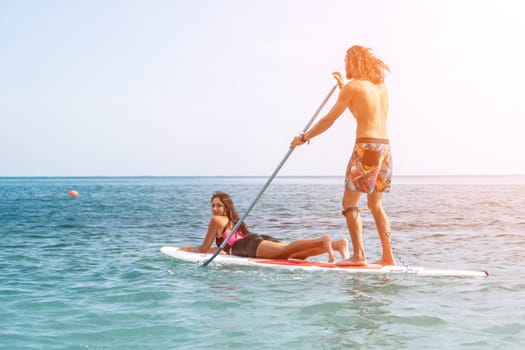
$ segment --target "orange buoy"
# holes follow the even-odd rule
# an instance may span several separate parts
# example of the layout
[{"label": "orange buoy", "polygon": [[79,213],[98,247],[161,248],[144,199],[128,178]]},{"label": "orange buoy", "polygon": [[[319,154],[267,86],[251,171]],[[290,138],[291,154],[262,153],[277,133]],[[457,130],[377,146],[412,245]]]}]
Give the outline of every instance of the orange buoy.
[{"label": "orange buoy", "polygon": [[78,197],[79,195],[79,194],[76,190],[72,190],[69,192],[69,196],[74,197]]}]

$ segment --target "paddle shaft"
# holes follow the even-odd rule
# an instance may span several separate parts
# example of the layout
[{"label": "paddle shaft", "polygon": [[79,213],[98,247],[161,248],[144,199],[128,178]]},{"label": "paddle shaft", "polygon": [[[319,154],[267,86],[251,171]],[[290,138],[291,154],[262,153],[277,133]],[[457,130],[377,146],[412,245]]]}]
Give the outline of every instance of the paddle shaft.
[{"label": "paddle shaft", "polygon": [[[254,207],[260,198],[273,180],[276,176],[291,154],[295,147],[290,147],[286,154],[272,174],[246,212],[234,226],[229,233],[222,243],[211,257],[201,265],[205,268],[224,248],[231,237],[238,229],[242,223]],[[337,87],[337,83],[331,89],[303,130],[302,133],[306,132],[314,121]]]}]

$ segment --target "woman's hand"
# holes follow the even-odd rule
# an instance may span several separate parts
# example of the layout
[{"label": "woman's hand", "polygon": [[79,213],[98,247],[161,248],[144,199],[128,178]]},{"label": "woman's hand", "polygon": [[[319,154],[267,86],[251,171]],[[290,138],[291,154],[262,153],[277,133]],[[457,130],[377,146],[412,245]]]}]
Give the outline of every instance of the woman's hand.
[{"label": "woman's hand", "polygon": [[196,248],[199,248],[197,247],[188,246],[184,246],[179,249],[183,251],[193,252],[197,252]]}]

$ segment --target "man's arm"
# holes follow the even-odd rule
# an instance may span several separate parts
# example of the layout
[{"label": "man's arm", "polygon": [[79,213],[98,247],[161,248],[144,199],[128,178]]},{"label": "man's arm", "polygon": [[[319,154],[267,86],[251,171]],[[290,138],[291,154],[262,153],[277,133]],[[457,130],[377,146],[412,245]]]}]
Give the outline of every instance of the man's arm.
[{"label": "man's arm", "polygon": [[353,90],[351,82],[345,85],[342,89],[335,104],[333,106],[330,111],[305,133],[299,137],[296,136],[292,141],[290,147],[295,147],[303,144],[313,138],[321,134],[331,127],[333,124],[350,104],[351,101],[352,91]]}]

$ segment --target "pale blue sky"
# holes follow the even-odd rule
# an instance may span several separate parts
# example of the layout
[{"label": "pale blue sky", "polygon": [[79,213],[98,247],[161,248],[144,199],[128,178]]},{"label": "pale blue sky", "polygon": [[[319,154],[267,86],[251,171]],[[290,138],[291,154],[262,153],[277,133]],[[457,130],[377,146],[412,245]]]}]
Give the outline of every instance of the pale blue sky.
[{"label": "pale blue sky", "polygon": [[[270,175],[286,153],[292,136],[302,129],[333,84],[330,72],[343,69],[344,51],[355,43],[369,47],[392,68],[386,81],[390,90],[391,106],[389,123],[396,175],[431,174],[525,174],[523,127],[525,115],[523,82],[525,78],[524,24],[520,1],[391,1],[313,0],[149,1],[0,1],[0,176]],[[328,132],[314,139],[309,146],[296,149],[281,171],[281,175],[343,175],[354,141],[355,121],[347,111]]]}]

